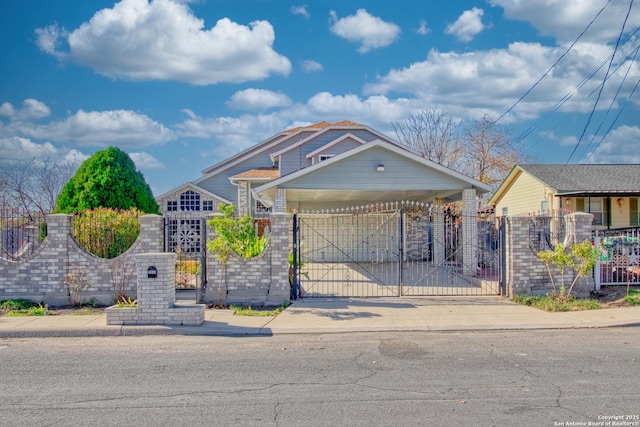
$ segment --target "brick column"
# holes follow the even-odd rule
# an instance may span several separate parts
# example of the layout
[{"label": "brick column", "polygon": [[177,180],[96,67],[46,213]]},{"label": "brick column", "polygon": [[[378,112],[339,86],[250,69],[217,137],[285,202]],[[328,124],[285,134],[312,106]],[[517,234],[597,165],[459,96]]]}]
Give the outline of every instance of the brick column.
[{"label": "brick column", "polygon": [[[137,290],[138,312],[140,316],[144,318],[148,317],[156,321],[162,320],[158,316],[166,316],[166,310],[174,306],[175,302],[175,265],[177,257],[176,253],[146,253],[135,256],[137,275]],[[156,271],[156,277],[148,277],[150,268],[154,267]]]},{"label": "brick column", "polygon": [[146,253],[164,252],[164,248],[163,245],[164,241],[163,237],[164,233],[164,218],[161,216],[153,214],[150,214],[139,217],[140,225],[140,234],[139,239],[141,239],[140,246],[141,244],[140,251]]},{"label": "brick column", "polygon": [[475,277],[477,273],[477,249],[476,245],[477,237],[477,218],[476,195],[475,189],[464,189],[462,197],[463,204],[462,209],[462,248],[463,270],[464,275]]},{"label": "brick column", "polygon": [[445,236],[444,213],[444,207],[440,204],[433,205],[433,259],[434,265],[440,265],[444,263],[445,257]]},{"label": "brick column", "polygon": [[289,233],[290,215],[286,213],[276,212],[270,215],[271,223],[270,245],[271,255],[271,282],[267,299],[267,305],[272,305],[276,306],[289,301],[290,296],[289,273]]},{"label": "brick column", "polygon": [[238,189],[238,198],[237,213],[242,216],[247,215],[251,215],[251,208],[248,204],[249,195],[248,192],[248,183],[245,181],[241,181],[237,183]]},{"label": "brick column", "polygon": [[287,209],[286,191],[285,189],[277,188],[276,191],[276,195],[274,203],[273,212],[278,213],[285,213]]},{"label": "brick column", "polygon": [[[70,260],[69,245],[72,239],[72,226],[73,216],[65,214],[53,214],[46,216],[47,230],[47,238],[43,244],[47,245],[41,254],[41,258],[40,271],[45,274],[40,274],[39,284],[37,293],[43,295],[42,300],[51,305],[63,305],[68,303],[68,291],[65,284],[65,278],[69,272]],[[25,283],[37,279],[28,272],[25,278]]]}]

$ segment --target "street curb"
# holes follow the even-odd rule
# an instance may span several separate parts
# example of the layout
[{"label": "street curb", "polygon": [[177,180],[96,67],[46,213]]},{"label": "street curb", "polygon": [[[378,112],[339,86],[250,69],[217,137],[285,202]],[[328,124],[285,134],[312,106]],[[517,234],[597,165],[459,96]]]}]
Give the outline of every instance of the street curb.
[{"label": "street curb", "polygon": [[322,328],[314,329],[294,328],[275,331],[263,327],[254,332],[233,332],[233,328],[226,329],[210,329],[190,326],[184,327],[178,326],[172,327],[152,325],[148,326],[123,326],[117,329],[84,329],[7,331],[0,331],[0,339],[17,338],[76,338],[99,337],[131,337],[154,336],[169,336],[173,335],[184,336],[255,337],[265,337],[281,335],[334,334],[365,333],[383,333],[396,332],[400,333],[413,332],[450,332],[515,331],[598,329],[629,327],[640,327],[640,322],[611,322],[606,324],[554,325],[510,325],[491,326],[487,325],[465,326],[396,327],[362,328]]}]

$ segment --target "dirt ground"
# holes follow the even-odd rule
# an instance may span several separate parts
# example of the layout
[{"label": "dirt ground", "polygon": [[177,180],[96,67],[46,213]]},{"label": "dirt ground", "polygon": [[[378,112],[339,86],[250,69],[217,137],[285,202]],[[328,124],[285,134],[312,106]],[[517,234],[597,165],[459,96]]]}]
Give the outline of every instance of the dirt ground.
[{"label": "dirt ground", "polygon": [[[627,285],[617,285],[615,286],[604,286],[598,291],[592,291],[592,298],[597,299],[604,308],[611,307],[617,307],[632,306],[632,304],[623,300],[627,294]],[[634,289],[638,292],[640,292],[640,286],[630,286],[630,289]]]}]

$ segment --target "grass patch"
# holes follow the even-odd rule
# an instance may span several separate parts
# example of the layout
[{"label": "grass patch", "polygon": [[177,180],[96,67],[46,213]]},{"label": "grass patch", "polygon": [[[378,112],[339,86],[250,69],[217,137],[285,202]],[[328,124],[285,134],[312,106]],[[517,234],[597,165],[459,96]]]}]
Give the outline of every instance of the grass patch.
[{"label": "grass patch", "polygon": [[636,289],[630,289],[628,294],[629,295],[625,296],[624,301],[633,305],[640,304],[640,290]]},{"label": "grass patch", "polygon": [[288,305],[287,303],[283,303],[282,305],[273,309],[255,309],[250,306],[246,307],[231,305],[228,308],[234,311],[234,315],[241,316],[267,317],[276,316],[280,313],[285,310]]},{"label": "grass patch", "polygon": [[23,299],[13,299],[11,300],[6,300],[0,301],[0,313],[7,317],[39,316],[44,316],[50,314],[47,305],[37,304],[32,301]]},{"label": "grass patch", "polygon": [[536,296],[518,295],[513,298],[513,301],[517,303],[530,306],[542,310],[550,312],[564,312],[569,311],[592,310],[602,308],[601,304],[596,299],[580,299],[570,296],[560,296],[553,294],[542,296]]}]

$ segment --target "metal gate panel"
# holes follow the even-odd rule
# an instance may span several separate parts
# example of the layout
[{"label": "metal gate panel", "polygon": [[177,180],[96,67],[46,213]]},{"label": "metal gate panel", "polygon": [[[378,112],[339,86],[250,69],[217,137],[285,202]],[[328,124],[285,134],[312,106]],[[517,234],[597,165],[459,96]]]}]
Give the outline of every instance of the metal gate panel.
[{"label": "metal gate panel", "polygon": [[398,296],[399,273],[398,250],[399,245],[398,224],[398,211],[388,212],[380,206],[373,210],[354,209],[336,211],[325,213],[304,213],[298,215],[299,233],[299,277],[302,296],[344,296],[355,297]]},{"label": "metal gate panel", "polygon": [[[451,215],[444,215],[444,224],[440,225],[444,232],[434,232],[432,206],[428,204],[408,203],[395,203],[335,211],[297,214],[298,232],[298,277],[302,296],[345,297],[459,295],[497,295],[501,293],[501,281],[503,245],[500,225],[492,218],[479,219],[475,217],[466,220],[477,221],[477,236],[470,240],[474,256],[465,261],[461,244],[461,220]],[[439,261],[434,255],[437,246],[443,255]]]},{"label": "metal gate panel", "polygon": [[206,219],[192,214],[175,214],[164,218],[164,252],[173,252],[177,254],[175,270],[175,281],[176,289],[185,290],[195,290],[196,303],[201,289],[206,282]]},{"label": "metal gate panel", "polygon": [[[426,227],[427,218],[409,214],[404,217],[407,230],[416,229],[422,237],[417,240],[427,240],[429,251],[422,246],[423,250],[416,252],[408,250],[402,264],[402,296],[456,296],[497,295],[501,293],[500,285],[502,266],[501,262],[502,256],[501,234],[494,220],[478,220],[475,216],[465,220],[477,222],[477,237],[471,240],[472,249],[470,253],[475,254],[474,258],[466,259],[463,255],[461,234],[462,230],[460,219],[445,216],[443,236],[436,236],[433,232],[433,223],[429,222]],[[433,249],[437,244],[444,249],[444,258],[440,260],[433,259]],[[470,276],[469,271],[474,272]]]}]

